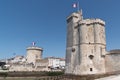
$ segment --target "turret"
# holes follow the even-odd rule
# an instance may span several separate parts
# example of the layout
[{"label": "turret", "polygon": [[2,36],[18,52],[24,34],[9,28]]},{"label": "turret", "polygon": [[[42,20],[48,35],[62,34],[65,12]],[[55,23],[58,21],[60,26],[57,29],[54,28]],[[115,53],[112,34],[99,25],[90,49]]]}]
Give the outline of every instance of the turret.
[{"label": "turret", "polygon": [[31,63],[35,65],[36,59],[42,59],[42,55],[43,49],[39,47],[38,47],[33,44],[32,46],[27,48],[26,51],[27,49],[27,57],[26,58],[28,63]]}]

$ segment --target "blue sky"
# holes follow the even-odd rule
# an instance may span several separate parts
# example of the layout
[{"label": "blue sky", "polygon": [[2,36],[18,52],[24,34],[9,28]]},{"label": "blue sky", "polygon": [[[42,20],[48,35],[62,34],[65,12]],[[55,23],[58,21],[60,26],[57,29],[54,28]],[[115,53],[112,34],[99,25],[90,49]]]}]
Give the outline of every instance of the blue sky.
[{"label": "blue sky", "polygon": [[32,41],[36,42],[36,46],[42,47],[44,49],[43,56],[44,57],[50,56],[63,57],[65,56],[66,48],[66,17],[70,15],[73,12],[77,10],[78,9],[72,8],[72,4],[75,2],[79,1],[80,5],[80,8],[82,8],[84,18],[99,18],[105,21],[106,23],[106,36],[107,46],[107,50],[115,49],[119,49],[120,47],[120,36],[119,38],[120,32],[120,4],[119,6],[120,1],[116,0],[67,0],[0,0],[0,59],[5,58],[13,57],[14,55],[12,54],[16,53],[16,55],[26,55],[26,48],[31,45]]}]

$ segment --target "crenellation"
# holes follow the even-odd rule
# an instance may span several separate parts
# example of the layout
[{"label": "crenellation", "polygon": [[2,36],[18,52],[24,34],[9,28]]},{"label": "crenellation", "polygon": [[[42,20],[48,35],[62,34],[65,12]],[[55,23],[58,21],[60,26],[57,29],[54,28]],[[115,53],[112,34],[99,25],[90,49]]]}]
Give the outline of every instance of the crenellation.
[{"label": "crenellation", "polygon": [[33,47],[28,47],[27,50],[38,50],[43,51],[43,48],[37,47],[31,46]]},{"label": "crenellation", "polygon": [[78,16],[80,15],[77,13],[72,13],[71,15],[67,17],[67,20],[74,17],[79,18]]},{"label": "crenellation", "polygon": [[82,20],[78,23],[81,25],[90,25],[95,24],[99,24],[103,26],[105,25],[105,22],[103,20],[99,19],[86,19]]}]

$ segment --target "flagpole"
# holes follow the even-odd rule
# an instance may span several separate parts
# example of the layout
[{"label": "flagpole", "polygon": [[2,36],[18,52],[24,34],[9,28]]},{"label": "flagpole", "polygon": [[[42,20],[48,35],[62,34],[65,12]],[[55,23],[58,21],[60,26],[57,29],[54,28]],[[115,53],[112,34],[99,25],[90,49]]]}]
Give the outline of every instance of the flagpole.
[{"label": "flagpole", "polygon": [[78,13],[80,11],[79,8],[80,10],[79,2],[80,1],[77,2],[78,6],[77,5]]},{"label": "flagpole", "polygon": [[80,15],[83,20],[82,12],[82,8],[81,10],[80,7],[79,0],[77,0],[77,5],[78,3],[77,7],[78,13],[82,14]]}]

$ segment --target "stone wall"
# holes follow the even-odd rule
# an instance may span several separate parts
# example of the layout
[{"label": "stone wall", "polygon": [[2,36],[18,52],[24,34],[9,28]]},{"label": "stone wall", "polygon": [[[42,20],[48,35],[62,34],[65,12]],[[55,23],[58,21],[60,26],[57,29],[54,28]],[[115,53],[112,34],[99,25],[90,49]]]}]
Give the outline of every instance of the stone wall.
[{"label": "stone wall", "polygon": [[106,73],[107,72],[113,72],[120,71],[120,54],[118,53],[110,53],[112,54],[107,54],[105,58]]},{"label": "stone wall", "polygon": [[12,64],[9,70],[10,71],[33,71],[34,69],[32,64]]}]

